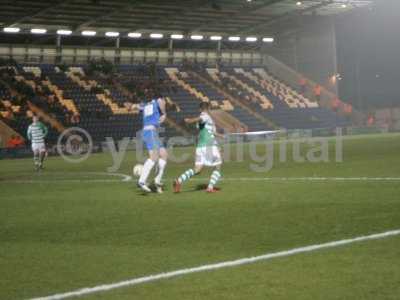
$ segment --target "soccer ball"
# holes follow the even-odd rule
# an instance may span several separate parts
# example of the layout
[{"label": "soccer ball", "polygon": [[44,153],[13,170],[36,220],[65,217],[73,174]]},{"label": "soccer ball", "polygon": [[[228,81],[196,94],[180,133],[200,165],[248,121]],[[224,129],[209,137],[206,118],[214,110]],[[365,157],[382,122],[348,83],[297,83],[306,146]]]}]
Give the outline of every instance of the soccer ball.
[{"label": "soccer ball", "polygon": [[143,165],[141,164],[136,164],[133,169],[133,175],[136,177],[140,177],[142,173],[143,167]]}]

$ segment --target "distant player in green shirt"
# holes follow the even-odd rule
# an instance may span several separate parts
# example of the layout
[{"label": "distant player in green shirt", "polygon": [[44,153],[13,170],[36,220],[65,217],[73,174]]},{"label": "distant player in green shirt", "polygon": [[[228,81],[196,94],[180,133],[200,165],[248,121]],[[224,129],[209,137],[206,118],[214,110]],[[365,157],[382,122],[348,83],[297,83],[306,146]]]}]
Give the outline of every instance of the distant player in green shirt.
[{"label": "distant player in green shirt", "polygon": [[199,132],[198,141],[196,149],[195,167],[186,171],[174,181],[174,192],[180,192],[182,184],[193,176],[199,174],[203,168],[205,166],[214,168],[206,191],[210,193],[216,192],[215,186],[221,177],[221,170],[222,160],[218,145],[216,138],[217,134],[215,125],[209,111],[210,107],[209,102],[202,102],[200,105],[200,110],[201,112],[199,117],[191,118],[186,118],[185,121],[188,124],[198,123]]},{"label": "distant player in green shirt", "polygon": [[43,163],[46,155],[45,138],[48,132],[47,128],[44,124],[40,122],[38,116],[33,116],[33,123],[28,127],[27,134],[28,139],[31,141],[32,150],[34,154],[34,161],[36,171],[43,169]]}]

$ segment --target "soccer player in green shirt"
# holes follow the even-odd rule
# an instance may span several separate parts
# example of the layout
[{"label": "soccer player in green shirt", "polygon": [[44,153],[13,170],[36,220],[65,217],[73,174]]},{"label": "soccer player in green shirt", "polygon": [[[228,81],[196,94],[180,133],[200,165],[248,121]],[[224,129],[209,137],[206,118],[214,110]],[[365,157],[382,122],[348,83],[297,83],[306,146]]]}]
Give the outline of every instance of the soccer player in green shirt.
[{"label": "soccer player in green shirt", "polygon": [[213,120],[210,115],[210,105],[207,101],[200,104],[200,110],[201,112],[199,117],[191,118],[186,118],[185,121],[188,124],[198,124],[199,134],[196,149],[195,167],[187,170],[174,181],[174,192],[177,193],[181,191],[182,184],[193,176],[199,174],[203,168],[205,166],[214,168],[207,188],[207,192],[212,193],[216,192],[215,186],[221,177],[221,170],[222,160],[216,137],[220,135],[216,132],[216,128]]},{"label": "soccer player in green shirt", "polygon": [[40,122],[38,116],[33,116],[33,123],[28,127],[27,134],[28,139],[31,141],[32,150],[34,154],[34,161],[36,171],[43,169],[43,162],[45,158],[46,154],[45,138],[48,132],[47,128],[44,124]]}]

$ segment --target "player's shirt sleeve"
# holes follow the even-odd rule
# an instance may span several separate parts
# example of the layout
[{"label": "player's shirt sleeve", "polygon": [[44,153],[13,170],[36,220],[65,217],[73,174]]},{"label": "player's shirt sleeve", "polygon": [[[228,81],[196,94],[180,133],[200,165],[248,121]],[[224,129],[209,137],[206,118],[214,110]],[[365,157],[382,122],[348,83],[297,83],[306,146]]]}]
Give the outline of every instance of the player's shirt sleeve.
[{"label": "player's shirt sleeve", "polygon": [[27,132],[27,136],[28,140],[32,140],[32,130],[31,126],[29,126]]},{"label": "player's shirt sleeve", "polygon": [[42,130],[44,138],[45,137],[47,136],[48,132],[48,128],[42,123],[40,123],[40,127]]},{"label": "player's shirt sleeve", "polygon": [[203,129],[207,121],[207,116],[203,113],[201,113],[199,117],[200,119],[196,127],[201,130],[202,129]]},{"label": "player's shirt sleeve", "polygon": [[139,111],[143,111],[144,110],[144,106],[145,106],[143,102],[139,104],[138,107]]},{"label": "player's shirt sleeve", "polygon": [[[166,114],[166,104],[164,99],[162,98],[158,98],[157,101],[158,107],[161,115]],[[162,109],[163,108],[165,109]]]},{"label": "player's shirt sleeve", "polygon": [[202,113],[201,113],[199,117],[200,117],[200,122],[198,123],[202,124],[206,123],[208,119],[206,114]]}]

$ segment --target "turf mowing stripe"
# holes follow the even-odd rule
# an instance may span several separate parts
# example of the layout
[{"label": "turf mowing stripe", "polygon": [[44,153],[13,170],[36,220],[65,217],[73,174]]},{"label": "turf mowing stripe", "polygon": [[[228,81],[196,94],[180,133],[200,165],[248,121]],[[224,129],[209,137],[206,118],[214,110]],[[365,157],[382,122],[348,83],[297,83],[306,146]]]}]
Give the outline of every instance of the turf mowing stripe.
[{"label": "turf mowing stripe", "polygon": [[281,257],[285,257],[303,253],[315,251],[323,249],[332,248],[368,240],[375,240],[400,235],[400,229],[381,233],[329,242],[327,243],[313,245],[277,252],[265,254],[260,256],[251,257],[211,264],[190,268],[136,278],[131,279],[115,283],[100,285],[95,287],[85,288],[69,292],[57,294],[49,296],[30,299],[33,300],[56,300],[82,296],[107,291],[124,287],[137,285],[141,284],[190,274],[195,273],[220,269],[225,268],[238,266]]},{"label": "turf mowing stripe", "polygon": [[[292,181],[309,181],[313,182],[334,181],[348,182],[363,181],[381,181],[396,182],[400,181],[400,177],[236,177],[238,178],[232,177],[234,178],[224,178],[219,180],[224,181]],[[112,173],[108,175],[122,177],[122,180],[114,179],[89,179],[85,178],[79,179],[61,179],[29,180],[0,180],[0,183],[18,183],[22,184],[29,183],[78,183],[89,182],[100,183],[131,182],[135,180],[133,177],[128,175]],[[208,181],[210,178],[201,178],[191,178],[190,181]],[[103,174],[107,173],[99,173],[99,175]],[[165,180],[173,180],[170,178]]]},{"label": "turf mowing stripe", "polygon": [[[128,175],[120,173],[96,172],[81,172],[83,173],[75,172],[66,172],[64,173],[51,172],[43,174],[47,175],[55,175],[60,174],[65,176],[66,175],[76,175],[77,177],[81,176],[81,179],[72,179],[58,178],[55,176],[55,179],[43,179],[45,180],[37,179],[14,179],[6,180],[8,179],[2,180],[0,178],[0,183],[23,183],[21,184],[30,183],[73,183],[92,182],[96,183],[119,182],[128,182],[132,181],[132,177]],[[105,176],[118,177],[122,179],[97,179],[93,177],[88,179],[89,176]],[[32,176],[32,173],[28,174]]]},{"label": "turf mowing stripe", "polygon": [[400,177],[242,177],[240,178],[225,178],[221,180],[228,181],[400,181]]},{"label": "turf mowing stripe", "polygon": [[46,183],[78,183],[109,183],[124,182],[128,182],[128,180],[105,179],[104,179],[62,179],[58,180],[20,180],[0,181],[0,183],[4,183],[5,182],[9,183],[22,184],[32,184],[39,183],[41,184]]}]

